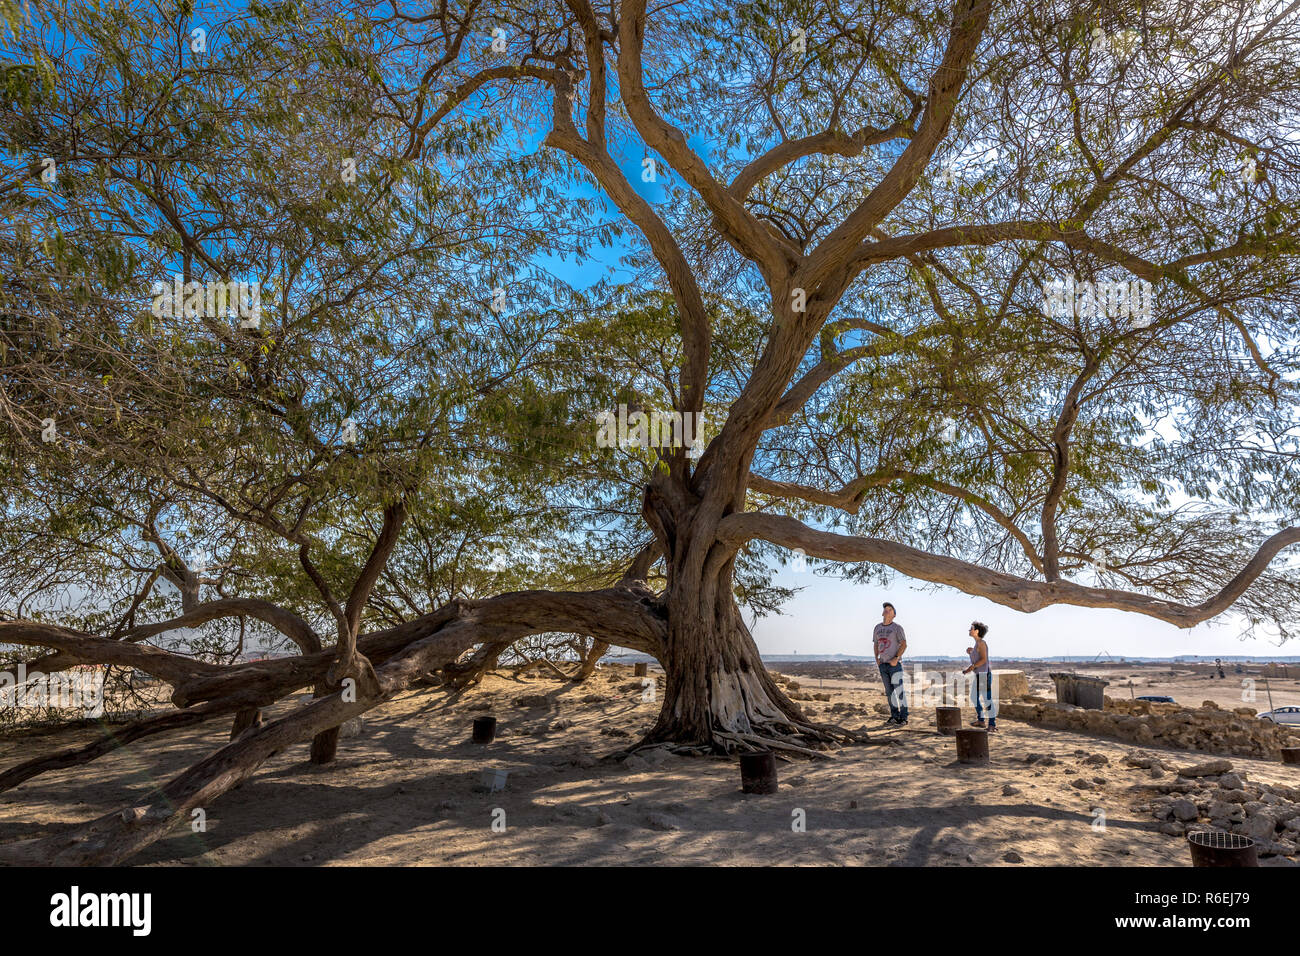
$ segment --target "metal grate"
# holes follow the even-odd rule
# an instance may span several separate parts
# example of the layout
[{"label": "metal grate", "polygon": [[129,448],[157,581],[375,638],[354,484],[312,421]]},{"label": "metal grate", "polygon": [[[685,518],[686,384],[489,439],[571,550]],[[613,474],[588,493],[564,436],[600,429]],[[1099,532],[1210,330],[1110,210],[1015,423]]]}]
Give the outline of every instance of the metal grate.
[{"label": "metal grate", "polygon": [[1212,830],[1210,831],[1197,831],[1188,835],[1188,840],[1199,846],[1212,849],[1243,850],[1253,845],[1255,841],[1248,837],[1220,830]]}]

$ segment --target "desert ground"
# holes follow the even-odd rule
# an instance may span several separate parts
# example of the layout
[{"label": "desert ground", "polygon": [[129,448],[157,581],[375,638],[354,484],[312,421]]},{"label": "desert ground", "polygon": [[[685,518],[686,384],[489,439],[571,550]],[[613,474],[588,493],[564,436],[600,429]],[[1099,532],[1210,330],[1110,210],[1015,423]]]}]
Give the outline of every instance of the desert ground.
[{"label": "desert ground", "polygon": [[[1031,693],[1053,699],[1055,686],[1048,675],[1053,672],[1068,672],[1101,678],[1110,682],[1104,694],[1118,698],[1145,696],[1171,696],[1179,704],[1195,708],[1208,699],[1225,708],[1251,706],[1262,712],[1270,709],[1268,692],[1272,692],[1274,706],[1300,705],[1300,663],[1268,668],[1259,664],[1242,664],[1240,674],[1231,662],[1224,665],[1225,678],[1219,678],[1213,665],[1198,663],[1147,663],[1104,661],[1094,663],[1023,661],[994,659],[994,667],[1001,669],[1021,670],[1027,675]],[[860,662],[810,661],[773,665],[774,669],[803,680],[804,687],[812,689],[875,689],[879,681],[874,666]],[[949,670],[962,666],[956,662],[944,664],[925,664],[926,669]]]},{"label": "desert ground", "polygon": [[[991,865],[1189,865],[1186,840],[1160,833],[1147,807],[1158,791],[1146,772],[1123,764],[1133,745],[1004,720],[992,740],[989,767],[958,765],[953,739],[933,732],[933,708],[914,707],[907,728],[882,728],[883,690],[842,664],[831,664],[841,677],[809,677],[803,664],[783,668],[803,689],[830,698],[803,703],[815,716],[870,734],[871,744],[843,747],[826,759],[779,762],[780,791],[770,795],[744,795],[736,760],[643,751],[627,762],[618,759],[657,714],[628,665],[605,665],[581,686],[538,672],[495,671],[462,693],[429,687],[406,692],[370,713],[360,731],[342,740],[335,765],[310,766],[305,745],[277,755],[256,777],[206,808],[206,831],[178,830],[133,859],[139,865],[859,865],[948,866]],[[228,739],[229,721],[218,720],[117,752],[83,767],[45,774],[0,795],[0,842],[37,836],[132,803]],[[1168,693],[1193,705],[1219,694],[1240,706],[1240,683],[1194,673],[1127,664],[1120,671],[1147,679],[1137,693]],[[52,748],[90,741],[97,729],[0,737],[0,769]],[[1300,767],[1233,757],[1233,769],[1253,782],[1300,784]],[[472,717],[489,713],[499,718],[498,739],[485,747],[469,741]],[[1143,750],[1175,768],[1202,763],[1205,755],[1148,747]],[[1272,682],[1276,703],[1300,702],[1295,679]],[[491,792],[481,783],[484,770],[508,770],[504,791]],[[1049,667],[1031,679],[1040,693]],[[267,715],[298,705],[286,700]],[[1272,857],[1264,865],[1295,865]]]}]

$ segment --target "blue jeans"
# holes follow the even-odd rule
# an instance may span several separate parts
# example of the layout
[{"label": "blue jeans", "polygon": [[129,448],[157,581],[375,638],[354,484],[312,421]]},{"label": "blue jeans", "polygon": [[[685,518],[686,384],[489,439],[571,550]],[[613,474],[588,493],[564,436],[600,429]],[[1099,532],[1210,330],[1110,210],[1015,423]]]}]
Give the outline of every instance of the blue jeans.
[{"label": "blue jeans", "polygon": [[977,719],[983,719],[986,710],[988,714],[988,726],[995,726],[996,720],[996,703],[993,699],[991,681],[992,676],[991,672],[974,672],[973,696]]},{"label": "blue jeans", "polygon": [[903,684],[903,667],[902,663],[892,666],[883,662],[879,664],[879,670],[884,683],[889,704],[891,717],[903,720],[908,718],[906,695]]}]

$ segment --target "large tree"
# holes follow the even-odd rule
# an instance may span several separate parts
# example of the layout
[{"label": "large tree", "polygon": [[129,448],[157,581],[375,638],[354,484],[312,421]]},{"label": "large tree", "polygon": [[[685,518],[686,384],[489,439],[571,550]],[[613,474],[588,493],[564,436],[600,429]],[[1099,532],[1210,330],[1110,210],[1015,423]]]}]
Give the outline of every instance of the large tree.
[{"label": "large tree", "polygon": [[[265,348],[223,385],[211,356],[229,357],[228,331],[131,330],[144,361],[127,368],[93,335],[36,357],[5,350],[7,441],[30,456],[11,470],[27,487],[59,486],[82,523],[125,501],[136,524],[154,501],[194,521],[208,510],[234,522],[229,573],[241,597],[196,598],[181,617],[93,631],[25,617],[0,624],[0,641],[48,649],[53,663],[108,662],[141,668],[173,684],[178,709],[136,726],[128,739],[219,713],[248,713],[312,683],[318,700],[240,736],[134,809],[3,853],[13,859],[119,861],[290,744],[327,735],[342,721],[477,647],[480,660],[530,634],[569,632],[652,653],[667,671],[662,711],[643,741],[706,749],[809,749],[850,734],[809,721],[767,675],[739,607],[777,601],[754,564],[780,548],[844,564],[850,577],[895,571],[1031,612],[1054,603],[1130,610],[1187,627],[1229,611],[1293,627],[1300,577],[1285,549],[1300,540],[1297,464],[1297,227],[1300,3],[692,3],[660,7],[567,0],[523,5],[296,3],[255,8],[233,33],[239,53],[197,68],[142,67],[131,104],[103,121],[62,81],[79,67],[51,50],[67,32],[20,34],[3,104],[26,160],[3,187],[14,210],[96,238],[87,255],[13,236],[17,286],[2,305],[15,344],[33,328],[120,330],[137,285],[177,260],[283,271],[286,249],[299,288],[281,284]],[[485,538],[514,535],[527,590],[478,591],[429,610],[428,527],[469,521],[417,421],[436,407],[451,424],[445,444],[484,453],[472,471],[490,503],[511,501],[517,525],[479,511]],[[320,632],[296,607],[310,595],[336,630],[288,660],[227,667],[147,643],[168,628],[245,614],[301,636]],[[705,418],[705,448],[603,448],[591,412],[618,403]],[[331,143],[353,137],[369,149],[372,190],[294,206],[281,177],[317,175]],[[329,394],[324,366],[342,354],[341,391],[383,409],[368,455],[329,454],[320,432],[354,407]],[[40,413],[63,384],[101,491],[76,493],[76,464],[35,439]],[[45,495],[15,489],[10,507],[30,539],[88,544],[84,524],[48,526]],[[622,271],[579,294],[544,275],[603,251]],[[62,151],[83,163],[74,196],[39,190],[39,157]],[[242,427],[226,431],[192,412],[169,438],[155,424],[197,394]],[[207,109],[161,133],[145,94],[190,108],[223,100],[238,118]],[[0,783],[97,756],[86,747],[9,771]],[[102,222],[139,220],[138,206],[162,221],[111,243]],[[1081,291],[1071,308],[1045,308],[1044,289],[1067,280]],[[1149,282],[1153,307],[1102,293],[1118,283]],[[434,336],[446,351],[446,380],[419,360]],[[131,284],[93,282],[89,305],[70,280],[131,274]],[[464,266],[434,269],[432,249],[469,251]],[[226,165],[203,153],[210,136],[245,158]],[[259,184],[275,203],[219,205]],[[297,548],[296,562],[267,556],[276,538]],[[22,284],[37,253],[51,282]],[[179,39],[198,23],[183,9],[170,28]],[[264,443],[265,466],[241,456],[247,442]],[[478,314],[449,335],[441,316]],[[131,217],[111,201],[132,183]],[[142,172],[114,171],[115,150]]]}]

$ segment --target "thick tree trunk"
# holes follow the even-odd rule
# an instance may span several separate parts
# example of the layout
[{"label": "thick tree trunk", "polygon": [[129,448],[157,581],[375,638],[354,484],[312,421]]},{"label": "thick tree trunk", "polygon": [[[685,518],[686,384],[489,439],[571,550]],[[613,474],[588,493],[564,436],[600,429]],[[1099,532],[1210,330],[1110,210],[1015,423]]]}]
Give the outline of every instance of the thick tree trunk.
[{"label": "thick tree trunk", "polygon": [[771,748],[803,752],[837,737],[833,730],[813,724],[771,679],[728,588],[718,594],[717,600],[707,607],[686,603],[669,607],[668,650],[662,661],[666,671],[665,689],[660,714],[645,742],[667,742],[725,752]]},{"label": "thick tree trunk", "polygon": [[735,556],[708,535],[701,541],[684,541],[679,530],[669,538],[668,587],[665,597],[668,618],[667,645],[661,660],[666,672],[665,689],[659,717],[643,743],[666,742],[724,752],[772,748],[815,755],[824,743],[859,739],[848,731],[810,721],[780,689],[767,670],[733,596],[732,577]]}]

